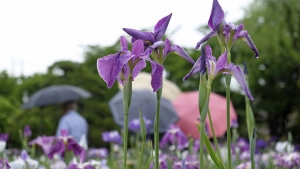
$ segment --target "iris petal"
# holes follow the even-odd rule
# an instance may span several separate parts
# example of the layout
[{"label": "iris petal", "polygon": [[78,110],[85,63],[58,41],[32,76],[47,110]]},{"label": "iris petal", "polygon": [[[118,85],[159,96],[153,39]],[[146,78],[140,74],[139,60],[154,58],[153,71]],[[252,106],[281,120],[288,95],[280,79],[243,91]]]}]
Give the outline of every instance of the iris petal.
[{"label": "iris petal", "polygon": [[119,53],[115,54],[112,54],[104,57],[97,60],[97,67],[99,75],[100,75],[107,84],[108,88],[111,88],[116,80],[118,75],[121,71],[123,67],[134,55],[127,53],[121,54],[123,53]]},{"label": "iris petal", "polygon": [[239,83],[246,94],[251,101],[254,100],[250,92],[246,83],[244,75],[242,71],[239,66],[237,66],[231,63],[227,68],[224,68],[228,70],[229,70]]},{"label": "iris petal", "polygon": [[172,16],[172,13],[170,14],[167,16],[166,16],[158,21],[159,22],[155,25],[154,30],[154,40],[156,41],[161,40],[161,39],[165,33],[169,23]]},{"label": "iris petal", "polygon": [[209,26],[211,30],[215,30],[217,27],[221,22],[224,18],[224,12],[222,8],[217,0],[214,0],[213,3],[213,4],[210,16],[208,23],[208,27]]},{"label": "iris petal", "polygon": [[151,85],[153,89],[153,92],[156,92],[160,87],[161,89],[162,83],[162,79],[163,71],[164,67],[161,65],[151,60],[149,60],[152,68],[151,73]]},{"label": "iris petal", "polygon": [[123,28],[123,29],[126,33],[130,35],[135,39],[141,39],[145,41],[150,41],[152,44],[154,41],[154,37],[152,33],[148,32],[141,31],[133,29],[127,28]]},{"label": "iris petal", "polygon": [[206,42],[206,41],[212,37],[216,36],[217,35],[217,31],[215,30],[213,30],[209,33],[198,42],[195,48],[196,49],[198,49],[202,43]]},{"label": "iris petal", "polygon": [[195,62],[184,49],[177,45],[173,45],[171,48],[171,51],[176,53],[177,54],[191,63],[194,64]]},{"label": "iris petal", "polygon": [[259,57],[259,53],[255,45],[250,36],[246,30],[242,31],[241,31],[238,37],[240,38],[247,43],[248,46],[253,50],[255,54],[254,57],[257,58]]}]

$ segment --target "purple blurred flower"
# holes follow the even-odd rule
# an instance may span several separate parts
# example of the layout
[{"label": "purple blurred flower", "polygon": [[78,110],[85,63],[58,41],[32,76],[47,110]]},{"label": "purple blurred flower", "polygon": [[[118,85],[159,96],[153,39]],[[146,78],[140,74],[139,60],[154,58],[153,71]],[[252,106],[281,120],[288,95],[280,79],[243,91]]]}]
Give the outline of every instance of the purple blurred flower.
[{"label": "purple blurred flower", "polygon": [[10,165],[6,162],[4,168],[2,169],[11,169]]},{"label": "purple blurred flower", "polygon": [[86,153],[84,149],[82,152],[81,150],[80,156],[80,160],[78,164],[77,162],[70,164],[70,166],[66,169],[94,169],[94,168],[91,164],[91,162],[84,162]]},{"label": "purple blurred flower", "polygon": [[97,158],[95,157],[102,158],[106,158],[108,155],[108,150],[105,148],[101,148],[95,149],[97,148],[93,148],[89,150],[88,154],[89,158]]},{"label": "purple blurred flower", "polygon": [[121,36],[120,40],[121,48],[116,54],[113,54],[105,56],[101,58],[98,58],[97,62],[97,66],[98,72],[102,79],[107,83],[107,88],[111,88],[116,80],[118,80],[120,84],[124,85],[128,79],[129,78],[129,74],[132,73],[132,79],[130,80],[134,80],[134,79],[143,68],[146,67],[146,61],[141,56],[144,50],[143,40],[138,40],[133,43],[132,48],[132,52],[129,51],[127,41],[125,37]]},{"label": "purple blurred flower", "polygon": [[234,44],[237,39],[240,39],[247,43],[248,46],[253,50],[255,54],[255,58],[259,57],[259,53],[257,49],[250,36],[246,30],[243,30],[244,26],[244,24],[243,23],[237,26],[232,23],[227,24],[225,20],[224,19],[224,12],[218,1],[219,0],[213,0],[212,8],[210,16],[208,23],[208,25],[211,30],[211,32],[209,33],[197,43],[196,48],[197,49],[199,48],[201,44],[205,42],[209,39],[217,35],[218,36],[224,36],[225,38],[225,42],[227,46],[227,48],[231,49],[232,45]]},{"label": "purple blurred flower", "polygon": [[28,138],[29,137],[32,135],[32,132],[29,126],[30,125],[26,125],[23,131],[23,136]]},{"label": "purple blurred flower", "polygon": [[173,168],[174,169],[199,169],[199,163],[198,159],[192,158],[190,157],[192,156],[188,156],[187,158],[180,161],[178,159],[178,161],[174,163]]},{"label": "purple blurred flower", "polygon": [[55,136],[38,136],[37,138],[29,142],[28,145],[31,146],[34,144],[36,144],[42,147],[43,150],[45,154],[48,154],[51,148],[52,144],[56,138]]},{"label": "purple blurred flower", "polygon": [[78,156],[79,155],[80,155],[83,150],[83,148],[76,142],[72,136],[68,136],[68,134],[67,130],[62,129],[61,132],[61,136],[56,138],[56,140],[54,144],[50,149],[48,154],[47,154],[50,159],[52,159],[54,155],[54,154],[58,154],[62,156],[64,156],[64,152],[67,151],[73,151],[74,154]]},{"label": "purple blurred flower", "polygon": [[246,94],[249,98],[250,100],[254,100],[247,86],[244,75],[240,67],[235,65],[232,63],[227,63],[227,51],[218,58],[218,60],[213,56],[212,55],[212,51],[209,45],[207,45],[206,48],[205,54],[199,57],[192,69],[184,78],[184,80],[185,80],[201,70],[203,66],[204,62],[203,63],[203,58],[204,56],[206,61],[205,63],[209,79],[213,79],[217,76],[222,73],[229,73],[233,75],[239,83]]},{"label": "purple blurred flower", "polygon": [[268,143],[263,139],[257,139],[256,142],[256,148],[259,149],[265,149],[268,145]]},{"label": "purple blurred flower", "polygon": [[7,139],[8,141],[9,135],[8,133],[0,133],[0,141],[5,141],[6,143]]},{"label": "purple blurred flower", "polygon": [[122,137],[120,135],[118,131],[110,131],[108,132],[103,132],[102,135],[102,140],[109,143],[114,143],[121,144],[122,142]]},{"label": "purple blurred flower", "polygon": [[231,127],[234,128],[238,128],[239,125],[237,119],[235,119],[231,121]]},{"label": "purple blurred flower", "polygon": [[276,157],[275,155],[275,164],[280,167],[290,168],[291,169],[295,167],[295,168],[300,167],[300,154],[296,152],[293,153],[280,155],[278,153]]},{"label": "purple blurred flower", "polygon": [[187,147],[188,147],[188,138],[181,130],[178,126],[172,125],[171,125],[169,130],[167,131],[163,137],[160,142],[160,147],[164,147],[167,143],[171,142],[173,145],[177,144],[176,147],[179,150],[181,150]]},{"label": "purple blurred flower", "polygon": [[[129,122],[128,127],[131,131],[137,132],[140,131],[140,119],[136,118],[137,119],[133,119]],[[144,121],[146,130],[150,129],[149,128],[150,124],[152,124],[152,121],[151,120],[146,118],[147,117],[144,117]]]}]

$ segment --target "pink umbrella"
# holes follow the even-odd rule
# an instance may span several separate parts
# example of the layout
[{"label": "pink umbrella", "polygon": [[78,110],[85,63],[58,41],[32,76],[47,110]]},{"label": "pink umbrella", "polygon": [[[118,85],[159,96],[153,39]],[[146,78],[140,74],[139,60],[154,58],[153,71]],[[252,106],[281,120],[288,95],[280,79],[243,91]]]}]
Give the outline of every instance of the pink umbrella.
[{"label": "pink umbrella", "polygon": [[[194,137],[195,139],[199,138],[199,132],[196,125],[196,122],[199,122],[199,116],[200,118],[198,107],[198,91],[193,91],[191,92],[183,92],[172,102],[177,112],[179,119],[176,124],[180,127],[183,132]],[[211,92],[210,99],[209,108],[211,115],[215,133],[216,137],[220,137],[224,135],[227,129],[226,118],[226,98],[220,95]],[[231,123],[237,120],[237,116],[234,108],[231,102],[230,105],[230,115]],[[208,136],[212,138],[212,132],[209,121],[208,114],[206,120],[206,124],[208,131]]]}]

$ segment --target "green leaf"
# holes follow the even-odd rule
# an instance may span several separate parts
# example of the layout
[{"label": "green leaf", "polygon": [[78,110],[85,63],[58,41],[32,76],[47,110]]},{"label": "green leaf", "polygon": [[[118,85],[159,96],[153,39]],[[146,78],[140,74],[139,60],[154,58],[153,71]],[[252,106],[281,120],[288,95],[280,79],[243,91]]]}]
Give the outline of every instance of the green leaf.
[{"label": "green leaf", "polygon": [[149,169],[150,165],[150,163],[153,157],[152,152],[148,160],[144,169]]},{"label": "green leaf", "polygon": [[139,109],[140,121],[140,130],[143,143],[146,141],[146,129],[144,120],[141,109]]},{"label": "green leaf", "polygon": [[[209,139],[205,133],[204,136],[204,143],[209,154],[212,160],[216,165],[219,169],[226,169],[224,164],[222,162],[217,156],[209,140]],[[200,133],[200,126],[198,123],[196,124],[199,131]]]}]

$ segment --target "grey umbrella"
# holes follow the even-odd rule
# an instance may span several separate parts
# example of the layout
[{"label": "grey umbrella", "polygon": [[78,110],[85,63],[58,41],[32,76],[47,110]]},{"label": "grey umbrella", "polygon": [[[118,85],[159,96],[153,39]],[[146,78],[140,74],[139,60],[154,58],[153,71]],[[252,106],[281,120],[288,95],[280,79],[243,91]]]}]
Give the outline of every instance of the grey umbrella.
[{"label": "grey umbrella", "polygon": [[72,101],[91,97],[91,93],[81,88],[75,86],[69,85],[54,85],[47,87],[39,90],[30,96],[28,100],[25,104],[22,105],[22,108],[25,109],[36,107],[40,107],[48,105],[63,103],[68,101]]},{"label": "grey umbrella", "polygon": [[[154,128],[153,127],[156,111],[156,94],[148,90],[133,90],[132,93],[132,98],[128,117],[129,121],[135,118],[139,118],[139,108],[140,108],[142,112],[144,117],[153,121],[148,132],[152,133],[154,132]],[[177,115],[176,111],[172,104],[168,99],[163,98],[161,99],[160,120],[160,132],[166,132],[169,127],[169,125],[175,123],[179,119]],[[123,126],[124,115],[123,104],[123,93],[124,92],[120,91],[109,101],[109,106],[112,112],[115,121],[118,125]]]}]

